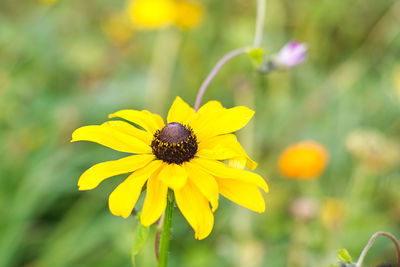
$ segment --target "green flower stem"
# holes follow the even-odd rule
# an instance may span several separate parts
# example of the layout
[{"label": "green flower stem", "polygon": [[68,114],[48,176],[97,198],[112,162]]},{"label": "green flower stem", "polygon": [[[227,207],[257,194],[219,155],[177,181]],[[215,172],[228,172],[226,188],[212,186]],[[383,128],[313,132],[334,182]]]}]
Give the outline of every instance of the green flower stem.
[{"label": "green flower stem", "polygon": [[172,219],[174,207],[174,197],[173,193],[170,189],[168,192],[167,201],[167,206],[165,211],[163,224],[161,232],[160,245],[159,252],[158,267],[166,267],[167,265],[168,256],[170,241],[171,229],[172,223]]}]

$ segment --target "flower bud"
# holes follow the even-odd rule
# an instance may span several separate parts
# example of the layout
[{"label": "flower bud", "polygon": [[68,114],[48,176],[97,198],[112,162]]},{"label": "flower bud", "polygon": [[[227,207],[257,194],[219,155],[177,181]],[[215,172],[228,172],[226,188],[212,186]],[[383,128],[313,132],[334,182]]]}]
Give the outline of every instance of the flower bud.
[{"label": "flower bud", "polygon": [[289,42],[282,48],[278,54],[277,58],[276,60],[279,65],[282,65],[288,67],[292,67],[299,64],[305,60],[307,56],[307,51],[308,47],[305,43],[293,42]]}]

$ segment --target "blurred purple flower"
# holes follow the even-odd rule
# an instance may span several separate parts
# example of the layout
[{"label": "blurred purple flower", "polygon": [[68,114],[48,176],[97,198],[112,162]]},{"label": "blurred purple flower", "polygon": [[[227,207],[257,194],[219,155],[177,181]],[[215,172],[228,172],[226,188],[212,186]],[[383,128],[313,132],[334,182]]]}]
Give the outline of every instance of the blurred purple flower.
[{"label": "blurred purple flower", "polygon": [[292,67],[299,64],[305,60],[307,56],[307,51],[308,47],[305,43],[293,42],[288,42],[279,52],[279,53],[277,57],[277,61],[278,63],[287,67]]}]

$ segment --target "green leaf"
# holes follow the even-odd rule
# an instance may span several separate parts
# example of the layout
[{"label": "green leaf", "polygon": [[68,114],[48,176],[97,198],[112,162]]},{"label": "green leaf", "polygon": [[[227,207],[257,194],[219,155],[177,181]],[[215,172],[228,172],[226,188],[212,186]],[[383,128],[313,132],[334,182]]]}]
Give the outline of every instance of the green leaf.
[{"label": "green leaf", "polygon": [[262,62],[262,61],[264,54],[264,50],[261,48],[254,48],[250,50],[247,53],[249,56],[254,65],[258,67]]},{"label": "green leaf", "polygon": [[352,258],[348,251],[344,248],[339,250],[337,256],[337,260],[340,262],[351,263]]},{"label": "green leaf", "polygon": [[137,216],[138,220],[138,224],[133,238],[133,242],[131,250],[131,260],[134,267],[135,264],[135,256],[140,252],[148,237],[149,233],[149,227],[144,227],[140,222],[140,213],[138,213]]}]

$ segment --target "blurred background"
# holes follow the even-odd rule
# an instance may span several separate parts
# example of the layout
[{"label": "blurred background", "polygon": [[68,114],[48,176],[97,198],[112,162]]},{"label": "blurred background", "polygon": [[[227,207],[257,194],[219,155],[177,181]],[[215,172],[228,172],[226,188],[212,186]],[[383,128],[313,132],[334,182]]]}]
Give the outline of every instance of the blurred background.
[{"label": "blurred background", "polygon": [[[256,170],[270,184],[270,193],[264,195],[268,210],[262,214],[253,213],[222,198],[215,214],[215,226],[210,236],[202,241],[195,240],[193,231],[178,210],[175,211],[169,266],[297,266],[328,266],[336,261],[337,249],[346,248],[356,259],[372,234],[380,229],[400,236],[400,2],[393,0],[322,0],[268,0],[263,47],[269,57],[289,41],[296,40],[309,44],[309,56],[305,63],[289,70],[259,76],[247,55],[239,56],[225,66],[210,86],[203,101],[214,99],[222,102],[223,106],[246,105],[257,111],[252,124],[238,133],[245,149],[260,164]],[[157,21],[162,16],[155,11],[149,23],[145,14],[135,14],[131,3],[124,1],[36,0],[26,1],[0,0],[0,266],[131,266],[130,251],[137,220],[133,217],[125,220],[109,213],[107,201],[108,195],[127,175],[109,179],[93,191],[78,192],[76,183],[82,171],[99,162],[120,158],[122,154],[92,143],[70,143],[71,133],[79,126],[104,123],[110,113],[127,108],[160,112],[164,116],[177,94],[193,106],[198,88],[215,63],[228,51],[252,44],[254,36],[256,1],[242,0],[222,1],[206,0],[181,6],[174,22]],[[327,168],[312,179],[291,179],[283,174],[278,165],[279,157],[287,147],[304,140],[312,140],[319,143],[328,153]],[[367,257],[365,267],[397,262],[393,244],[383,238],[377,240]],[[154,226],[143,249],[135,259],[138,266],[154,266]]]}]

